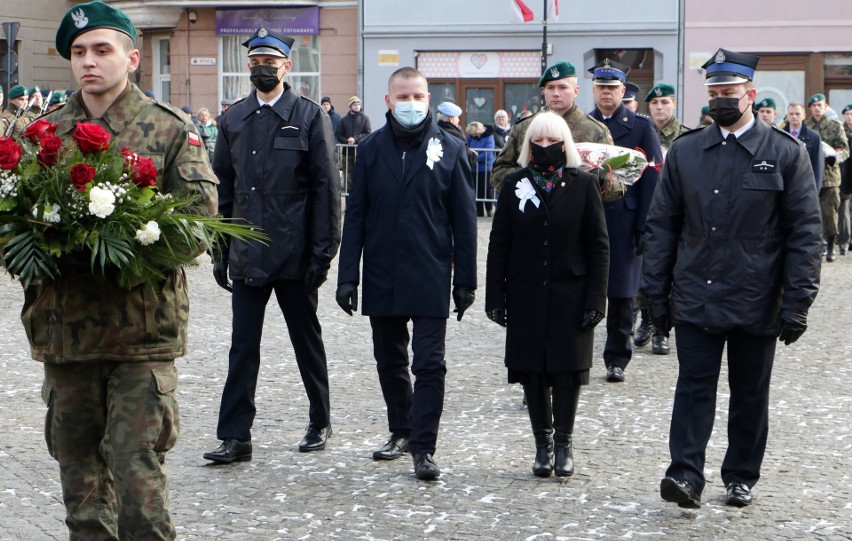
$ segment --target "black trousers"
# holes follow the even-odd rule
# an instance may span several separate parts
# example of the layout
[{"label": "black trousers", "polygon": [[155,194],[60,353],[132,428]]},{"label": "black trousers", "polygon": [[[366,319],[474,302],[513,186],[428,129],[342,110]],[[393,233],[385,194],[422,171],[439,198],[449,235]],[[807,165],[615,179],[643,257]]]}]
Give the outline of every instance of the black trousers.
[{"label": "black trousers", "polygon": [[608,297],[606,324],[607,334],[603,355],[606,367],[614,366],[625,370],[631,359],[632,355],[632,346],[630,334],[633,324],[633,298],[616,298]]},{"label": "black trousers", "polygon": [[733,330],[723,334],[710,334],[691,324],[676,327],[677,351],[679,367],[670,431],[669,445],[672,463],[666,472],[667,476],[688,481],[701,493],[705,485],[704,471],[706,447],[712,431],[716,409],[716,397],[723,350],[727,342],[730,396],[728,424],[728,446],[721,468],[721,475],[724,485],[736,481],[752,486],[758,481],[768,435],[768,417],[769,387],[777,339],[773,336],[758,336],[739,330]]},{"label": "black trousers", "polygon": [[[414,454],[435,452],[440,421],[443,409],[446,367],[445,356],[446,318],[371,317],[374,352],[379,380],[387,409],[389,429],[392,434],[409,437],[410,450]],[[407,322],[412,321],[413,331],[411,372],[416,376],[413,390],[408,367],[408,345],[410,339]]]},{"label": "black trousers", "polygon": [[256,413],[254,400],[260,363],[260,346],[266,306],[273,290],[284,316],[300,373],[309,401],[309,421],[311,425],[320,428],[328,426],[330,422],[329,387],[326,355],[321,335],[321,328],[316,314],[318,298],[317,292],[307,293],[302,280],[283,280],[261,287],[246,286],[244,282],[238,281],[233,282],[232,304],[233,318],[232,343],[229,356],[229,369],[221,401],[217,434],[218,439],[234,438],[245,441],[252,439],[250,432]]}]

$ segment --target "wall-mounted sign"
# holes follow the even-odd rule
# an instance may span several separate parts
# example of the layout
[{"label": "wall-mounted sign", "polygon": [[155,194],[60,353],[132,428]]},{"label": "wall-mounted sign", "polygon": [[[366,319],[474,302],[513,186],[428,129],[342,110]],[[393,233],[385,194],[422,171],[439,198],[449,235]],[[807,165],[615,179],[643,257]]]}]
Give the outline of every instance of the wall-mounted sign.
[{"label": "wall-mounted sign", "polygon": [[319,35],[319,6],[310,7],[284,8],[232,9],[216,9],[216,32],[220,35],[253,35],[261,25],[269,30],[283,35],[304,34]]},{"label": "wall-mounted sign", "polygon": [[191,65],[196,66],[215,66],[217,58],[213,57],[191,57],[191,62],[190,60]]},{"label": "wall-mounted sign", "polygon": [[399,66],[400,62],[400,54],[399,50],[378,50],[378,66]]}]

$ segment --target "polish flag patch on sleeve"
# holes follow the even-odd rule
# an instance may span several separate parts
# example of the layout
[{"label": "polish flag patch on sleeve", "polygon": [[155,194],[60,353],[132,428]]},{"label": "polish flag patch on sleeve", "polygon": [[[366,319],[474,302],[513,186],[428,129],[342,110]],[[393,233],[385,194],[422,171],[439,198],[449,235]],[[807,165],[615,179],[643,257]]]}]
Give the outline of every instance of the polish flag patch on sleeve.
[{"label": "polish flag patch on sleeve", "polygon": [[200,136],[194,133],[190,132],[188,132],[188,140],[191,145],[196,146],[201,146],[201,140]]}]

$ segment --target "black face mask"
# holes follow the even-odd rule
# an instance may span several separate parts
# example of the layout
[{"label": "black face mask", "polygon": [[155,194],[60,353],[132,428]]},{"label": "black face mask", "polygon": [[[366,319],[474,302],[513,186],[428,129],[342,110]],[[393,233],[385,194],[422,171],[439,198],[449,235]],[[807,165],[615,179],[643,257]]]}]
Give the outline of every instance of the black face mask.
[{"label": "black face mask", "polygon": [[278,75],[278,67],[262,65],[257,65],[250,68],[250,80],[255,87],[260,91],[265,93],[271,91],[277,87],[280,82]]},{"label": "black face mask", "polygon": [[742,97],[738,98],[733,98],[721,97],[708,100],[709,110],[708,114],[715,122],[724,127],[730,126],[736,123],[743,116],[744,112],[739,109],[739,104]]},{"label": "black face mask", "polygon": [[551,173],[566,165],[566,156],[563,142],[557,142],[545,147],[532,142],[530,143],[531,153],[531,157],[529,166],[540,173],[544,174]]}]

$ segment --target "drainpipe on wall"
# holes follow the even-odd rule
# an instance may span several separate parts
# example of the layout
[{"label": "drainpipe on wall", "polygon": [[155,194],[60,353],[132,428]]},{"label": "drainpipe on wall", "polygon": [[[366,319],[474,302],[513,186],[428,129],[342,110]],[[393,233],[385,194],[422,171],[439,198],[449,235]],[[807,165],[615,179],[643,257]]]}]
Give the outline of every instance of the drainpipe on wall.
[{"label": "drainpipe on wall", "polygon": [[358,21],[357,26],[357,45],[358,43],[356,54],[356,79],[357,96],[364,96],[363,80],[364,70],[364,60],[363,56],[364,44],[363,32],[364,10],[365,1],[358,0],[357,17]]}]

